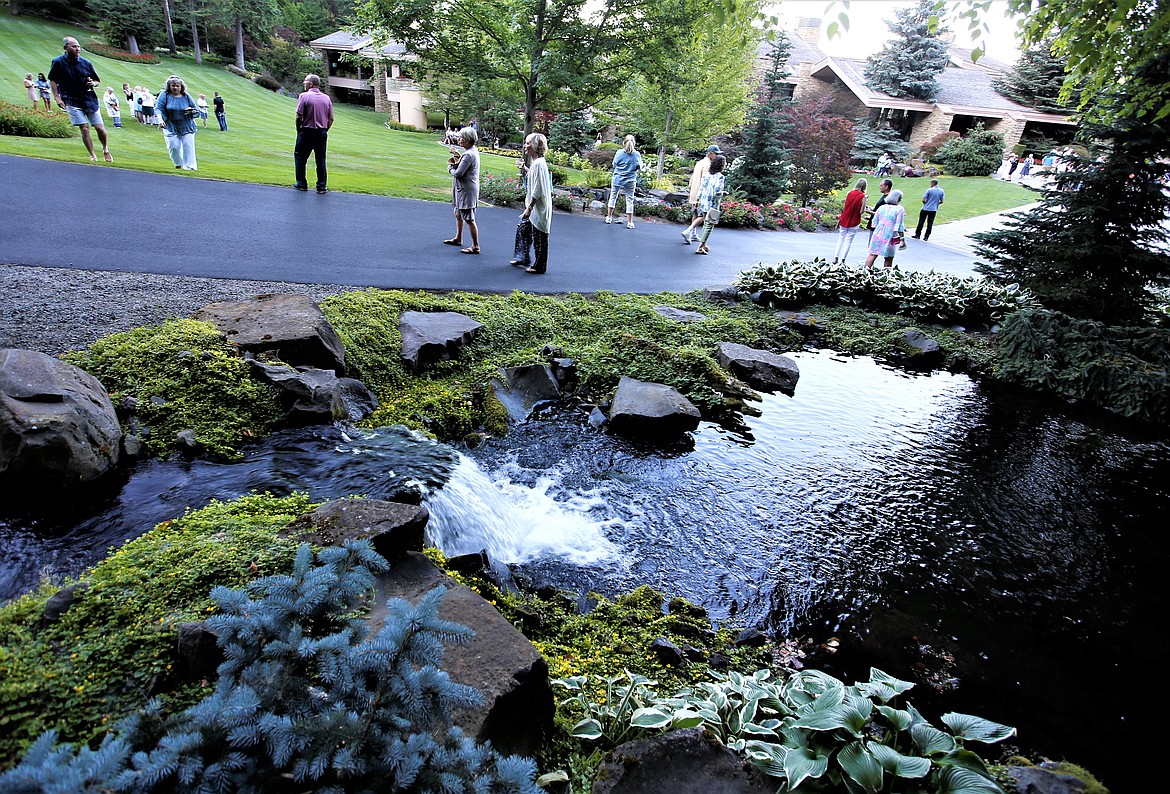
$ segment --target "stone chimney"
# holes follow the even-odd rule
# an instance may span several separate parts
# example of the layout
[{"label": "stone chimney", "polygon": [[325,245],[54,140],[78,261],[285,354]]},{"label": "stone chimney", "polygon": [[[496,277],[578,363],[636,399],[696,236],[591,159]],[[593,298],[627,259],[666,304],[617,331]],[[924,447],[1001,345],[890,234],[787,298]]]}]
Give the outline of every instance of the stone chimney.
[{"label": "stone chimney", "polygon": [[799,37],[804,41],[810,44],[817,45],[820,39],[822,19],[816,18],[811,18],[808,17],[799,19],[796,32]]}]

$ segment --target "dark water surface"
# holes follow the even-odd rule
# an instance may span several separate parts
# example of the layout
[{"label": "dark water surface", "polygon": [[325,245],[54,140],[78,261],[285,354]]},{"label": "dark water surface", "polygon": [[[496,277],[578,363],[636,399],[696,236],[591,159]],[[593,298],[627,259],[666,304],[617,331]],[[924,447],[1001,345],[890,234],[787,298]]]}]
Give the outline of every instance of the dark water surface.
[{"label": "dark water surface", "polygon": [[148,463],[99,504],[60,508],[55,515],[0,515],[0,599],[28,590],[42,574],[76,574],[115,544],[191,507],[257,490],[306,490],[319,499],[356,494],[388,496],[415,482],[428,493],[431,540],[450,554],[483,549],[535,579],[576,590],[612,593],[645,583],[705,605],[716,618],[765,627],[783,635],[840,638],[841,651],[819,662],[846,679],[866,677],[870,664],[919,682],[909,699],[934,720],[947,709],[977,714],[1020,728],[1020,745],[1087,765],[1117,792],[1141,791],[1125,767],[1150,756],[1156,734],[1137,727],[1168,704],[1159,679],[1170,657],[1162,627],[1170,602],[1165,586],[1170,550],[1165,528],[1170,502],[1170,444],[1086,424],[1010,396],[988,394],[962,375],[910,375],[872,362],[821,352],[795,354],[802,373],[795,397],[768,396],[737,431],[705,423],[689,449],[649,449],[591,430],[575,415],[534,420],[467,456],[403,432],[320,429],[284,434],[255,449],[242,464]]}]

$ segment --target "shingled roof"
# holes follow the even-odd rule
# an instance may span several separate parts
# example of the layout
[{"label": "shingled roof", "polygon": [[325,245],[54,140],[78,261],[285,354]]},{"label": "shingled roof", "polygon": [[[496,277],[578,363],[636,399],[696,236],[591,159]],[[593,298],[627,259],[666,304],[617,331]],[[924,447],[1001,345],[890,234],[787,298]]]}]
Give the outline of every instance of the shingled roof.
[{"label": "shingled roof", "polygon": [[309,46],[318,49],[338,50],[348,52],[360,52],[364,55],[371,57],[381,56],[401,58],[407,54],[405,45],[391,40],[378,50],[373,47],[374,37],[369,34],[355,34],[344,30],[340,30],[309,42]]}]

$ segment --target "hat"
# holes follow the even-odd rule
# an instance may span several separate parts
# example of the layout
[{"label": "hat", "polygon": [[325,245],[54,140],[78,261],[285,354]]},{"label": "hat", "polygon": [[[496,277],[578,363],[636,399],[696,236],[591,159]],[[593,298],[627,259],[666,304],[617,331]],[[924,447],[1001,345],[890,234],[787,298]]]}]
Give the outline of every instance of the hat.
[{"label": "hat", "polygon": [[706,148],[707,153],[723,154],[719,146],[713,144]]}]

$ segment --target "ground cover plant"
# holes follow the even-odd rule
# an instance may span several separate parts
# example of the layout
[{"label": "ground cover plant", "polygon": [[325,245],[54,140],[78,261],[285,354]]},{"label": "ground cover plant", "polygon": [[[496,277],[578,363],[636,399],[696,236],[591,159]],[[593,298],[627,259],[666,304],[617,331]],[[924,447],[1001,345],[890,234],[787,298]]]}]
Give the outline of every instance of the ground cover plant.
[{"label": "ground cover plant", "polygon": [[135,421],[149,428],[149,433],[126,426],[124,430],[143,439],[146,446],[156,455],[165,456],[175,449],[178,431],[194,429],[196,440],[211,456],[236,458],[245,439],[265,436],[275,428],[283,416],[276,389],[252,376],[248,363],[239,357],[238,350],[211,324],[183,318],[104,337],[85,350],[66,354],[63,359],[99,378],[116,406],[124,407],[132,399]]}]

